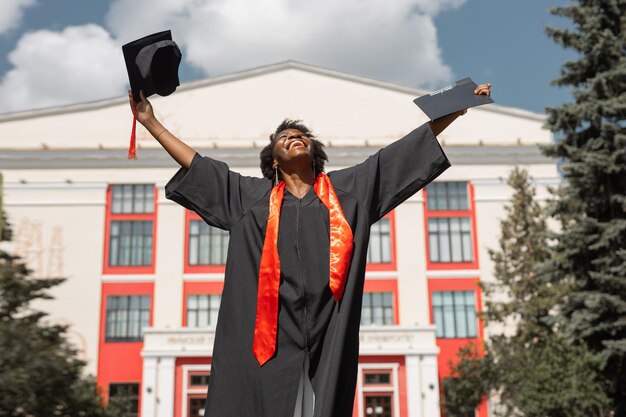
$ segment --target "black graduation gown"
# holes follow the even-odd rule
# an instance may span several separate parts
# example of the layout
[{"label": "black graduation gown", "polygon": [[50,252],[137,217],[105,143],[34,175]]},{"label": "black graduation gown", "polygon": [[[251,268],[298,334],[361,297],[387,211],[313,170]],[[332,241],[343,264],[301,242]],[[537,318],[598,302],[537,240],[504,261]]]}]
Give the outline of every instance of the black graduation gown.
[{"label": "black graduation gown", "polygon": [[267,179],[243,176],[230,170],[224,163],[196,154],[189,169],[181,168],[165,187],[166,197],[197,213],[209,224],[230,231],[230,238],[222,298],[216,330],[205,417],[292,417],[306,348],[310,355],[309,373],[315,394],[315,417],[346,417],[352,415],[358,363],[360,318],[370,226],[442,173],[450,164],[428,124],[424,124],[401,139],[382,149],[358,165],[328,173],[354,237],[354,250],[342,300],[335,304],[329,286],[329,212],[312,189],[300,200],[286,191],[280,217],[278,247],[281,264],[280,302],[276,354],[263,367],[259,365],[252,351],[256,311],[258,274],[269,208],[269,198],[273,183]]}]

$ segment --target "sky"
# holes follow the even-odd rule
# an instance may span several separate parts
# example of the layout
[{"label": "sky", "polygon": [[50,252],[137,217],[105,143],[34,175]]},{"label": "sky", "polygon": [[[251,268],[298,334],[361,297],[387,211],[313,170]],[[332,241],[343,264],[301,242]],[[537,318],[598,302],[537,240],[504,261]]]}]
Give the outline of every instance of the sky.
[{"label": "sky", "polygon": [[180,75],[182,83],[291,60],[398,84],[435,90],[468,76],[478,83],[492,83],[492,97],[498,104],[544,113],[545,109],[572,100],[568,90],[551,86],[550,81],[558,77],[561,65],[577,55],[558,46],[544,34],[544,26],[565,27],[569,21],[550,15],[550,7],[568,4],[566,0],[262,0],[0,0],[0,114],[105,99],[124,95],[129,86],[120,45],[151,33],[170,28],[183,53]]}]

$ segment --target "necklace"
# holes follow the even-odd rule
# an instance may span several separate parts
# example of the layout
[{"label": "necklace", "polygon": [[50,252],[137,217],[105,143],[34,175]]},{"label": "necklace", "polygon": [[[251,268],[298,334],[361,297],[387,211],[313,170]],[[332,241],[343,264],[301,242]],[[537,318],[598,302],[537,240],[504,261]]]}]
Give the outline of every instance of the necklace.
[{"label": "necklace", "polygon": [[296,195],[294,194],[297,198],[301,200],[301,199],[307,194],[311,187],[311,185],[307,185],[309,186],[304,190],[304,192],[299,195]]}]

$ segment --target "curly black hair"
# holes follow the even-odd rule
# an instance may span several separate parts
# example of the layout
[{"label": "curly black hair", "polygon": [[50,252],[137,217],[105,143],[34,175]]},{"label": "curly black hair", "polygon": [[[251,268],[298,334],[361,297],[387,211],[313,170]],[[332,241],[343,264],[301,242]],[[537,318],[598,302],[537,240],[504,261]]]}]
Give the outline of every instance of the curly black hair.
[{"label": "curly black hair", "polygon": [[[329,160],[324,150],[324,144],[316,139],[312,131],[299,120],[285,119],[276,129],[274,133],[269,136],[270,143],[261,150],[260,155],[260,166],[263,176],[275,182],[275,171],[273,167],[274,155],[274,142],[279,133],[287,129],[294,129],[298,130],[307,136],[311,141],[313,148],[313,154],[315,170],[315,176],[323,172],[325,163]],[[279,170],[279,180],[282,180]]]}]

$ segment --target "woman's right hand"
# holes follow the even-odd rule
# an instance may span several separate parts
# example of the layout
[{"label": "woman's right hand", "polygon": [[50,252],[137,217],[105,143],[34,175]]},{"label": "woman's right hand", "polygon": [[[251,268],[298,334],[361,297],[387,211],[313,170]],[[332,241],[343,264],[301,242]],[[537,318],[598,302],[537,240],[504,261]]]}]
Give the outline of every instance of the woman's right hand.
[{"label": "woman's right hand", "polygon": [[140,101],[135,103],[131,90],[128,91],[129,102],[132,112],[136,107],[137,117],[137,121],[145,126],[149,122],[155,120],[153,109],[149,101],[146,99],[142,90],[140,92]]}]

